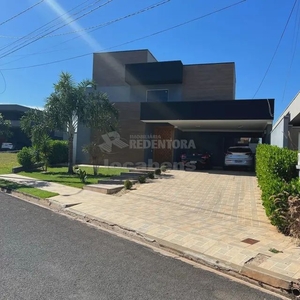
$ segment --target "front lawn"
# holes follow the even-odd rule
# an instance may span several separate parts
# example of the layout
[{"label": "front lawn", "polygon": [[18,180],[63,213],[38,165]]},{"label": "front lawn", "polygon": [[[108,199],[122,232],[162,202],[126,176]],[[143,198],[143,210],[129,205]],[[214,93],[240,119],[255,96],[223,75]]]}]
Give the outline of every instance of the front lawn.
[{"label": "front lawn", "polygon": [[128,172],[127,169],[114,168],[110,168],[102,167],[104,168],[99,168],[99,172],[98,176],[93,176],[93,167],[81,167],[81,169],[87,172],[87,181],[85,184],[81,182],[77,174],[73,174],[71,175],[67,173],[67,167],[61,167],[53,168],[49,167],[47,173],[42,172],[41,170],[37,170],[24,172],[20,172],[19,174],[25,176],[31,177],[37,179],[49,182],[54,182],[65,185],[78,188],[82,188],[86,184],[93,184],[98,183],[98,180],[109,179],[110,177],[120,175],[121,172]]},{"label": "front lawn", "polygon": [[57,195],[59,194],[43,190],[36,188],[31,187],[23,185],[13,182],[1,179],[0,180],[0,188],[4,188],[14,190],[20,192],[22,192],[26,194],[40,198],[44,198],[43,199],[52,197]]},{"label": "front lawn", "polygon": [[15,167],[19,166],[18,162],[17,161],[17,153],[10,153],[0,152],[0,174],[9,174],[12,172],[12,168]]}]

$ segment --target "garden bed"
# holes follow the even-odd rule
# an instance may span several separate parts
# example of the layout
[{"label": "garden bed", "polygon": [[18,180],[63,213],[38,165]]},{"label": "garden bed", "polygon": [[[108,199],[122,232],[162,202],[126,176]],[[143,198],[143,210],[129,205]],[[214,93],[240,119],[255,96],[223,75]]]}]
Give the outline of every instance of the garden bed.
[{"label": "garden bed", "polygon": [[108,179],[113,176],[118,176],[122,172],[129,171],[124,169],[116,168],[99,168],[99,173],[96,177],[93,173],[93,167],[81,167],[80,169],[86,171],[87,175],[87,179],[85,183],[81,182],[77,174],[68,174],[68,167],[49,167],[47,171],[48,172],[44,172],[40,169],[31,171],[25,171],[18,173],[21,175],[34,178],[40,180],[48,182],[53,182],[73,187],[79,188],[83,188],[84,185],[89,184],[96,184],[100,180]]}]

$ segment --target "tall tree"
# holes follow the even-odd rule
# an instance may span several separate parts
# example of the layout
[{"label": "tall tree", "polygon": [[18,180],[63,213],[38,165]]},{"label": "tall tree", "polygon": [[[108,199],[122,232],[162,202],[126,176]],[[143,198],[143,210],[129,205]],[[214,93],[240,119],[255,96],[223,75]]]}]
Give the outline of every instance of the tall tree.
[{"label": "tall tree", "polygon": [[31,139],[32,145],[38,148],[39,147],[39,143],[43,138],[43,137],[48,135],[50,131],[50,129],[47,118],[46,111],[37,109],[31,109],[24,114],[21,119],[20,126],[23,132]]},{"label": "tall tree", "polygon": [[58,82],[54,84],[54,91],[47,99],[45,108],[49,121],[50,126],[54,129],[63,130],[67,132],[68,136],[69,151],[68,158],[68,172],[73,174],[73,144],[74,136],[77,131],[78,123],[83,124],[90,128],[104,128],[105,122],[108,124],[112,124],[116,121],[113,121],[117,116],[115,109],[111,103],[109,103],[107,96],[96,92],[95,85],[91,80],[84,80],[79,83],[75,83],[72,78],[71,74],[62,72]]},{"label": "tall tree", "polygon": [[5,137],[9,137],[11,134],[10,128],[11,126],[11,122],[9,120],[5,120],[2,114],[0,112],[0,138],[1,136]]},{"label": "tall tree", "polygon": [[35,158],[37,162],[43,161],[44,165],[44,170],[47,171],[48,162],[51,149],[50,143],[51,139],[50,140],[49,134],[51,130],[49,124],[48,118],[45,110],[31,109],[24,114],[21,119],[20,126],[23,132],[31,139],[32,145],[35,150],[36,157]]},{"label": "tall tree", "polygon": [[92,129],[91,140],[89,144],[84,146],[83,151],[89,154],[90,161],[93,165],[94,175],[97,175],[99,166],[102,161],[103,157],[103,153],[99,146],[102,141],[100,142],[101,134],[116,130],[117,129],[119,112],[111,102],[110,103],[107,94],[96,92],[92,92],[87,99],[86,114],[86,120],[85,125]]}]

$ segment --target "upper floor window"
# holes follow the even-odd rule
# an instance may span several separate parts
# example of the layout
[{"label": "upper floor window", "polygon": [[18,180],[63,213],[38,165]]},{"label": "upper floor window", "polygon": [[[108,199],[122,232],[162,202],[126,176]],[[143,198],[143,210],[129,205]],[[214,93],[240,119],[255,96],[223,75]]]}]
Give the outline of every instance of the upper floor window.
[{"label": "upper floor window", "polygon": [[158,90],[147,90],[146,97],[147,102],[167,102],[168,100],[169,95],[169,91],[166,89],[160,89]]}]

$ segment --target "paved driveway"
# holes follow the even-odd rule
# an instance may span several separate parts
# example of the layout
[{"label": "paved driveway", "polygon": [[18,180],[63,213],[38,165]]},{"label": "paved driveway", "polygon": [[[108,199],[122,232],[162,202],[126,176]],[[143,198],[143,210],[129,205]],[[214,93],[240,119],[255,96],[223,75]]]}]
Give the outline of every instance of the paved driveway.
[{"label": "paved driveway", "polygon": [[[243,266],[245,262],[261,253],[271,257],[260,265],[266,269],[296,278],[300,278],[300,261],[299,250],[290,239],[277,232],[276,228],[272,226],[266,216],[260,200],[260,193],[255,175],[246,172],[222,171],[194,172],[172,171],[165,174],[164,178],[155,180],[151,183],[141,185],[136,189],[120,197],[103,195],[99,196],[100,203],[94,199],[85,200],[83,203],[70,208],[78,212],[95,216],[99,218],[137,231],[204,254],[236,266]],[[251,245],[241,241],[250,238],[260,241],[255,244]],[[285,252],[276,254],[269,251],[270,247]]]}]

